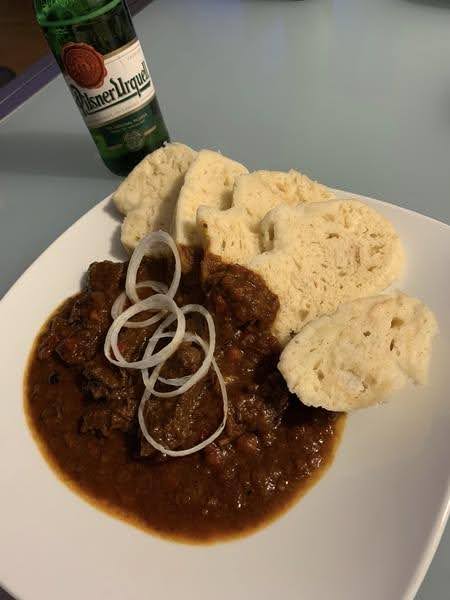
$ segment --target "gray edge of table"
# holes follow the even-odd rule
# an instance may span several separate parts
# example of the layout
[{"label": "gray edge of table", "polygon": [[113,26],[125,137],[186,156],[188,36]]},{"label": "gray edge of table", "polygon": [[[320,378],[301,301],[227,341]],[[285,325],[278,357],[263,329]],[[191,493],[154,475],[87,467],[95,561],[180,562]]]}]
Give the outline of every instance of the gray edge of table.
[{"label": "gray edge of table", "polygon": [[[332,186],[386,200],[449,223],[450,219],[450,80],[447,62],[450,52],[450,0],[197,0],[155,0],[134,20],[158,90],[158,95],[173,138],[197,147],[215,147],[251,168],[281,169],[297,168]],[[0,295],[4,294],[27,267],[69,225],[117,186],[119,179],[110,174],[103,165],[60,76],[0,123]],[[448,600],[450,596],[450,532],[448,528],[417,597],[421,600]],[[0,600],[8,597],[0,589]]]}]

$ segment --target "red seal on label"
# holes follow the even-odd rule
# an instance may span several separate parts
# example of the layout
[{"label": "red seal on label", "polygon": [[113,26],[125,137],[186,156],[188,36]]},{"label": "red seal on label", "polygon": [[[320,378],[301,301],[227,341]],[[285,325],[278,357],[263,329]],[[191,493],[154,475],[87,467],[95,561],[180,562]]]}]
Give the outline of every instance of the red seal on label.
[{"label": "red seal on label", "polygon": [[67,74],[80,86],[85,88],[92,89],[101,87],[107,74],[103,56],[99,53],[91,46],[85,43],[73,43],[71,42],[64,45],[61,52],[61,58]]}]

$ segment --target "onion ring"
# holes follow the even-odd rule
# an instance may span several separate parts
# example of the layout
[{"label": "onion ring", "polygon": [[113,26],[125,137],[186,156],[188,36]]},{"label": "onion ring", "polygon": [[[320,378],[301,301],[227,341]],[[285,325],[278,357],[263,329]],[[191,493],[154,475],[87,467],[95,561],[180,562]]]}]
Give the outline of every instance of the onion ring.
[{"label": "onion ring", "polygon": [[[144,392],[138,410],[138,420],[143,435],[150,445],[163,454],[173,457],[180,457],[190,455],[203,449],[217,439],[224,429],[228,414],[228,399],[226,387],[222,374],[214,358],[212,358],[212,365],[216,374],[221,391],[223,404],[223,417],[221,422],[217,429],[207,438],[203,441],[188,449],[178,450],[172,450],[163,446],[152,437],[149,432],[145,422],[144,411],[145,406],[153,392],[147,388]],[[186,341],[191,341],[199,344],[206,354],[208,350],[208,345],[198,336],[194,334],[186,333],[183,339]],[[162,363],[155,368],[150,379],[153,379],[154,374],[162,368]],[[162,335],[167,336],[171,336],[173,332]],[[158,376],[158,373],[155,377],[155,383]]]},{"label": "onion ring", "polygon": [[181,277],[181,262],[179,253],[176,245],[171,236],[165,232],[160,230],[150,233],[141,240],[131,256],[127,271],[125,291],[127,296],[132,302],[136,303],[140,300],[137,294],[136,285],[136,278],[139,267],[144,257],[155,244],[162,242],[169,246],[173,254],[175,261],[175,266],[173,278],[168,290],[167,295],[173,299],[178,289]]},{"label": "onion ring", "polygon": [[[216,337],[214,323],[211,315],[204,306],[193,304],[189,304],[180,309],[185,315],[194,312],[198,312],[204,316],[209,330],[209,342],[205,357],[198,370],[192,375],[169,379],[159,378],[162,382],[178,388],[175,392],[162,392],[156,391],[152,385],[151,388],[152,394],[157,397],[164,398],[168,398],[185,393],[206,375],[210,368],[215,349]],[[158,340],[161,339],[160,333],[173,322],[174,317],[171,315],[158,327],[148,345],[144,354],[144,359],[151,355]],[[142,369],[142,375],[144,384],[148,389],[150,385],[150,378],[148,374],[148,369]],[[158,370],[158,376],[163,364],[161,364],[154,368]]]},{"label": "onion ring", "polygon": [[[168,288],[165,284],[156,281],[146,280],[136,284],[136,289],[144,288],[148,287],[157,293],[167,294]],[[123,311],[127,297],[126,292],[122,292],[115,300],[111,308],[111,318],[116,319]],[[150,322],[150,319],[142,321],[134,321],[126,323],[123,327],[132,328],[142,328],[151,325],[154,321]]]},{"label": "onion ring", "polygon": [[[159,362],[168,358],[176,351],[182,340],[184,335],[186,326],[184,313],[168,295],[156,294],[131,306],[114,320],[107,333],[104,344],[104,352],[106,357],[111,363],[123,368],[140,369],[150,368],[158,364]],[[176,315],[177,325],[173,340],[160,351],[145,358],[137,361],[128,362],[122,355],[118,346],[118,336],[125,323],[132,317],[144,310],[167,308]],[[111,349],[113,354],[114,358],[111,357]]]},{"label": "onion ring", "polygon": [[[117,367],[141,370],[145,388],[138,410],[138,420],[142,433],[148,442],[161,453],[174,457],[186,456],[203,449],[215,440],[222,432],[226,423],[228,412],[228,399],[225,381],[214,357],[216,334],[213,318],[204,306],[197,304],[189,304],[180,308],[174,300],[181,278],[181,262],[177,247],[170,235],[162,231],[156,231],[143,238],[132,254],[127,270],[125,291],[118,296],[112,305],[111,314],[113,321],[106,335],[104,343],[104,352],[107,359]],[[178,396],[186,392],[207,375],[212,365],[215,372],[221,389],[223,408],[223,418],[217,429],[206,439],[193,447],[185,450],[171,450],[158,443],[149,433],[145,423],[144,414],[145,405],[152,395],[159,398],[169,398]],[[137,274],[142,260],[154,245],[162,242],[170,247],[174,257],[175,267],[172,281],[169,287],[164,283],[149,280],[136,283]],[[164,378],[159,375],[165,363],[177,350],[183,341],[191,342],[200,346],[206,355],[199,368],[193,374],[174,378]],[[158,322],[162,321],[149,339],[141,360],[127,361],[121,352],[119,346],[119,335],[122,328],[145,328]],[[205,318],[209,334],[209,344],[196,334],[186,332],[186,314],[197,312]],[[157,293],[142,300],[138,297],[137,290],[144,287],[150,288]],[[131,321],[139,313],[153,311],[158,313],[143,321]],[[177,389],[166,392],[160,392],[154,389],[158,381]],[[155,353],[157,343],[163,339],[171,339],[162,349]],[[175,332],[165,330],[176,321]],[[124,310],[127,298],[131,301],[131,306]],[[150,376],[149,368],[154,368]]]}]

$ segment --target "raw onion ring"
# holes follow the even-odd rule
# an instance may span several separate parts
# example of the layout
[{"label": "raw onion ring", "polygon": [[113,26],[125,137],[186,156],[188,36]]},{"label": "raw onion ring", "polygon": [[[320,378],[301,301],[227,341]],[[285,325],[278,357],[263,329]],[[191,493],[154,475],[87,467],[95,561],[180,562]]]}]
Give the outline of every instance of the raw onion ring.
[{"label": "raw onion ring", "polygon": [[[155,390],[153,385],[151,391],[154,396],[162,398],[167,398],[183,394],[199,381],[206,375],[210,368],[215,349],[216,337],[214,322],[211,315],[207,309],[201,305],[195,304],[189,304],[180,309],[185,315],[194,312],[201,314],[205,319],[207,323],[209,334],[209,341],[203,362],[194,374],[173,379],[159,378],[162,382],[178,388],[175,392],[160,392]],[[143,358],[146,359],[153,351],[165,328],[173,322],[174,318],[171,314],[158,328],[153,335],[147,347]],[[143,369],[142,374],[144,385],[148,388],[150,384],[150,378],[148,374],[148,369]],[[155,370],[159,368],[158,375],[162,367],[161,363],[155,367]]]},{"label": "raw onion ring", "polygon": [[[157,293],[167,294],[168,288],[164,283],[150,280],[146,280],[136,284],[136,289],[144,288],[148,287]],[[123,311],[127,297],[126,292],[122,292],[115,300],[111,308],[111,318],[116,319]],[[131,321],[125,324],[124,327],[131,328],[141,328],[149,326],[155,322],[153,318],[142,321]]]},{"label": "raw onion ring", "polygon": [[136,278],[139,267],[144,257],[155,244],[162,242],[169,246],[173,254],[175,261],[175,266],[173,278],[166,295],[172,298],[174,297],[178,289],[181,277],[181,262],[179,253],[176,245],[171,236],[165,232],[160,230],[151,233],[143,238],[133,252],[128,265],[125,290],[128,297],[132,302],[136,303],[140,300],[137,294],[136,285]]},{"label": "raw onion ring", "polygon": [[[157,294],[138,302],[131,306],[115,319],[107,333],[104,344],[104,354],[111,363],[123,368],[139,369],[143,369],[155,366],[161,361],[167,359],[176,351],[182,340],[185,332],[186,323],[184,314],[176,304],[173,299],[166,295]],[[125,323],[131,318],[140,312],[151,309],[161,309],[164,308],[168,309],[176,315],[177,325],[175,333],[171,342],[157,353],[137,361],[128,362],[122,355],[118,346],[118,336]],[[111,358],[111,349],[113,356],[116,358]]]},{"label": "raw onion ring", "polygon": [[[215,371],[221,391],[223,403],[223,417],[221,422],[217,429],[207,438],[203,441],[188,449],[178,450],[172,450],[157,442],[150,434],[145,423],[144,412],[145,405],[153,392],[147,388],[144,392],[138,410],[138,420],[142,433],[149,444],[163,454],[173,457],[180,457],[190,455],[203,449],[216,440],[225,428],[228,412],[228,399],[226,387],[222,374],[214,358],[212,358],[212,365]],[[191,341],[200,345],[206,354],[208,350],[208,345],[200,337],[195,334],[186,333],[182,340],[187,341]],[[162,363],[155,368],[150,379],[153,379],[154,373],[158,371],[155,377],[155,384],[159,372],[163,365]],[[161,335],[168,336],[173,336],[172,332]]]}]

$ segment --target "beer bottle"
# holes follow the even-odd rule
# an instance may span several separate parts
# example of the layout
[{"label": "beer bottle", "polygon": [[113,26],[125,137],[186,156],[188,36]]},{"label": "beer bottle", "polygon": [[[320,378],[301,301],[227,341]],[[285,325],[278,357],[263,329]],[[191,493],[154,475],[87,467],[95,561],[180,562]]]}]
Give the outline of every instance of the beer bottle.
[{"label": "beer bottle", "polygon": [[158,103],[153,82],[130,16],[125,0],[33,0],[38,22],[42,28],[52,51],[62,71],[68,86],[106,166],[115,174],[126,175],[147,154],[170,139]]}]

